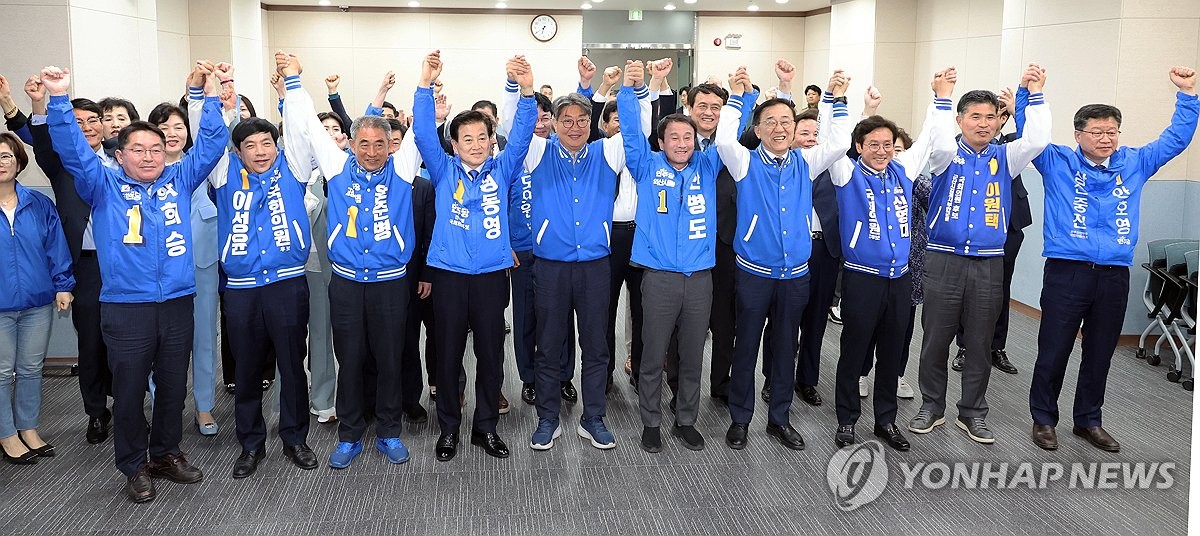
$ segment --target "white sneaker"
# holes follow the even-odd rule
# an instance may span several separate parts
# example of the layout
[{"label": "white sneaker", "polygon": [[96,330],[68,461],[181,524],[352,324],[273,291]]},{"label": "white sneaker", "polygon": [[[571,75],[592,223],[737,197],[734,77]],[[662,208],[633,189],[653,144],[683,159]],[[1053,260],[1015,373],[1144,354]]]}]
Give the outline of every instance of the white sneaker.
[{"label": "white sneaker", "polygon": [[858,390],[860,398],[867,398],[869,391],[869,385],[867,381],[867,377],[864,376],[859,378],[858,383]]},{"label": "white sneaker", "polygon": [[915,394],[913,389],[903,376],[898,378],[897,393],[897,397],[904,399],[913,399]]},{"label": "white sneaker", "polygon": [[317,416],[317,422],[323,424],[332,422],[337,420],[335,408],[331,407],[325,410],[320,410],[310,409],[310,413]]}]

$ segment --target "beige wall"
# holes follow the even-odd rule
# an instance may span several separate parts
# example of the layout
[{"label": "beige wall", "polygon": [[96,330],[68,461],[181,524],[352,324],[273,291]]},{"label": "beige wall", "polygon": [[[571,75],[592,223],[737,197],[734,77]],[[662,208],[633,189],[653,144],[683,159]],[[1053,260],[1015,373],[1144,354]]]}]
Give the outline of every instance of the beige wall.
[{"label": "beige wall", "polygon": [[[764,91],[779,84],[774,72],[774,64],[779,59],[786,59],[795,65],[798,71],[793,90],[800,91],[806,83],[802,77],[806,58],[804,53],[808,26],[805,18],[795,17],[699,17],[696,56],[696,81],[703,81],[713,74],[723,81],[740,66],[746,66],[753,82]],[[713,44],[713,39],[719,37],[723,39],[729,34],[742,34],[741,50],[730,50]]]},{"label": "beige wall", "polygon": [[953,65],[959,73],[953,99],[972,89],[987,89],[996,91],[1005,86],[1015,88],[1021,72],[1016,63],[1009,65],[1001,63],[1001,35],[1005,0],[917,0],[916,23],[914,35],[913,82],[910,87],[911,119],[907,128],[915,134],[920,128],[932,96],[929,85],[933,73]]},{"label": "beige wall", "polygon": [[318,110],[328,109],[323,102],[326,91],[323,80],[329,74],[341,74],[342,82],[339,91],[351,115],[359,114],[374,96],[385,71],[396,71],[397,82],[387,100],[409,111],[422,57],[439,47],[446,66],[441,78],[454,110],[463,110],[479,99],[498,100],[505,84],[504,62],[514,54],[524,54],[533,66],[536,84],[550,83],[559,93],[577,87],[578,77],[575,66],[581,52],[582,18],[578,16],[555,16],[559,26],[558,35],[548,43],[538,43],[528,32],[530,17],[523,15],[461,15],[435,14],[267,12],[268,36],[266,40],[269,50],[283,49],[298,55],[304,67],[303,85],[317,101]]}]

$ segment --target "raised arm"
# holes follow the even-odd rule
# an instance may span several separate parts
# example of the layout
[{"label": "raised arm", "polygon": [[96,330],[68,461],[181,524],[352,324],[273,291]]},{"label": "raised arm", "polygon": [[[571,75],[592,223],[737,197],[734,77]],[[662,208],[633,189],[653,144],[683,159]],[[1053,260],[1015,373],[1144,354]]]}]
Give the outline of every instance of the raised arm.
[{"label": "raised arm", "polygon": [[617,98],[617,110],[622,141],[626,159],[626,164],[629,169],[634,180],[638,181],[647,176],[651,161],[651,148],[640,122],[635,114],[640,114],[640,103],[632,83],[627,82],[620,89]]},{"label": "raised arm", "polygon": [[441,74],[442,62],[440,58],[440,51],[436,50],[426,55],[422,62],[422,71],[414,97],[413,117],[414,119],[411,134],[429,172],[429,177],[435,187],[444,179],[450,167],[451,158],[443,150],[436,131],[434,103],[433,81]]},{"label": "raised arm", "polygon": [[[832,119],[829,124],[830,136],[826,141],[811,148],[800,150],[801,154],[809,166],[810,178],[814,178],[834,164],[840,157],[844,156],[851,143],[851,131],[855,122],[850,118],[845,102],[838,101],[833,103],[832,110]],[[850,78],[839,70],[834,77],[837,84],[833,91],[833,97],[837,99],[844,96],[849,84]]]},{"label": "raised arm", "polygon": [[222,105],[219,97],[221,84],[215,70],[206,70],[206,82],[204,88],[204,101],[197,135],[194,139],[194,145],[180,163],[179,188],[191,194],[207,179],[223,156],[227,154],[227,146],[230,138],[230,134],[222,113]]},{"label": "raised arm", "polygon": [[[328,134],[319,120],[311,98],[301,84],[300,75],[303,69],[297,56],[279,51],[275,56],[277,70],[284,78],[286,104],[283,108],[283,134],[285,151],[290,166],[294,165],[302,169],[315,161],[324,177],[333,177],[342,172],[346,162],[349,157]],[[299,176],[307,176],[307,169]]]},{"label": "raised arm", "polygon": [[931,86],[935,97],[929,107],[920,133],[907,150],[895,159],[904,166],[908,179],[914,180],[925,171],[926,166],[930,164],[940,172],[946,168],[957,152],[957,145],[954,139],[954,117],[950,98],[957,78],[956,68],[950,67],[935,74]]},{"label": "raised arm", "polygon": [[327,98],[331,111],[340,118],[347,129],[352,122],[352,118],[350,117],[338,92],[338,88],[340,84],[340,75],[334,74],[326,77],[325,81],[328,93]]},{"label": "raised arm", "polygon": [[1046,77],[1046,70],[1035,64],[1030,63],[1023,75],[1021,85],[1029,90],[1029,103],[1025,110],[1026,120],[1021,137],[1006,145],[1008,170],[1014,175],[1018,173],[1043,151],[1050,142],[1051,136],[1051,114],[1042,94],[1042,90]]},{"label": "raised arm", "polygon": [[520,87],[521,97],[518,104],[514,128],[510,130],[506,147],[501,152],[497,159],[498,172],[505,184],[510,184],[521,176],[524,170],[523,165],[529,151],[538,114],[538,110],[534,96],[533,75],[531,68],[525,59],[521,57],[519,67],[514,66],[517,81]]},{"label": "raised arm", "polygon": [[51,66],[43,69],[41,75],[41,81],[50,96],[47,114],[47,122],[52,145],[63,166],[75,179],[76,190],[82,199],[90,205],[94,204],[95,193],[112,172],[106,168],[88,144],[76,121],[68,93],[70,80],[69,70]]},{"label": "raised arm", "polygon": [[[714,139],[719,157],[734,180],[739,181],[746,177],[749,167],[751,155],[749,150],[738,142],[738,132],[743,121],[744,107],[743,99],[744,91],[742,80],[745,76],[746,70],[744,66],[739,68],[730,79],[730,93],[728,102],[722,109]],[[753,108],[753,101],[748,105]]]},{"label": "raised arm", "polygon": [[1138,152],[1139,163],[1146,172],[1144,176],[1148,178],[1169,161],[1183,152],[1191,142],[1197,128],[1197,115],[1200,108],[1196,92],[1196,70],[1177,66],[1172,68],[1169,74],[1171,80],[1178,89],[1175,108],[1170,124],[1157,139],[1141,147]]}]

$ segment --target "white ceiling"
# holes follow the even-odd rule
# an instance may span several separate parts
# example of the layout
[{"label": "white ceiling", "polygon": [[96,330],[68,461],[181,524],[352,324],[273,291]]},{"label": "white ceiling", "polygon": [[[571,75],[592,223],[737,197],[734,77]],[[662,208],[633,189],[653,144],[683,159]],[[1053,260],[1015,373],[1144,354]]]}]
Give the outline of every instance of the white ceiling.
[{"label": "white ceiling", "polygon": [[[648,11],[660,11],[667,3],[673,3],[679,11],[744,11],[752,0],[698,0],[691,5],[682,0],[590,0],[593,10],[618,10],[641,9]],[[830,7],[830,0],[785,0],[784,4],[776,0],[753,0],[760,7],[760,12],[781,11],[806,11]],[[505,0],[509,9],[579,9],[584,0]],[[419,0],[421,8],[494,9],[497,0]],[[332,6],[344,5],[354,7],[406,7],[409,0],[331,0]],[[263,0],[264,4],[285,6],[318,6],[318,0]]]}]

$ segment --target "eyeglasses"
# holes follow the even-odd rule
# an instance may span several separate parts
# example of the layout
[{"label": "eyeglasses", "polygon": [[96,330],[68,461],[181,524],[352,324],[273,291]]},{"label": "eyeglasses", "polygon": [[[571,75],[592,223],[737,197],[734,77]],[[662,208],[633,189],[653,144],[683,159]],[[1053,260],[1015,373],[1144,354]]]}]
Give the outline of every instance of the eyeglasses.
[{"label": "eyeglasses", "polygon": [[1088,130],[1076,129],[1076,132],[1084,133],[1090,136],[1094,140],[1099,140],[1105,137],[1115,140],[1121,131],[1117,130],[1102,131],[1096,130]]},{"label": "eyeglasses", "polygon": [[567,129],[582,128],[586,128],[590,123],[590,118],[582,118],[580,119],[566,119],[558,121]]},{"label": "eyeglasses", "polygon": [[786,130],[792,128],[797,123],[793,120],[789,119],[782,120],[782,121],[774,119],[769,119],[760,123],[768,130],[773,130],[777,127],[781,127]]},{"label": "eyeglasses", "polygon": [[11,154],[0,154],[0,164],[7,165],[12,164],[15,160],[15,155]]},{"label": "eyeglasses", "polygon": [[77,123],[81,129],[86,126],[91,127],[95,127],[101,124],[101,119],[94,117],[84,120],[77,120]]},{"label": "eyeglasses", "polygon": [[123,152],[127,153],[136,159],[140,159],[148,154],[154,158],[158,158],[162,157],[165,151],[160,148],[147,149],[137,148],[131,149],[122,149]]},{"label": "eyeglasses", "polygon": [[881,150],[887,151],[891,151],[894,147],[893,143],[885,143],[881,144],[876,142],[871,142],[865,145],[865,147],[868,151],[873,152],[877,152]]}]

